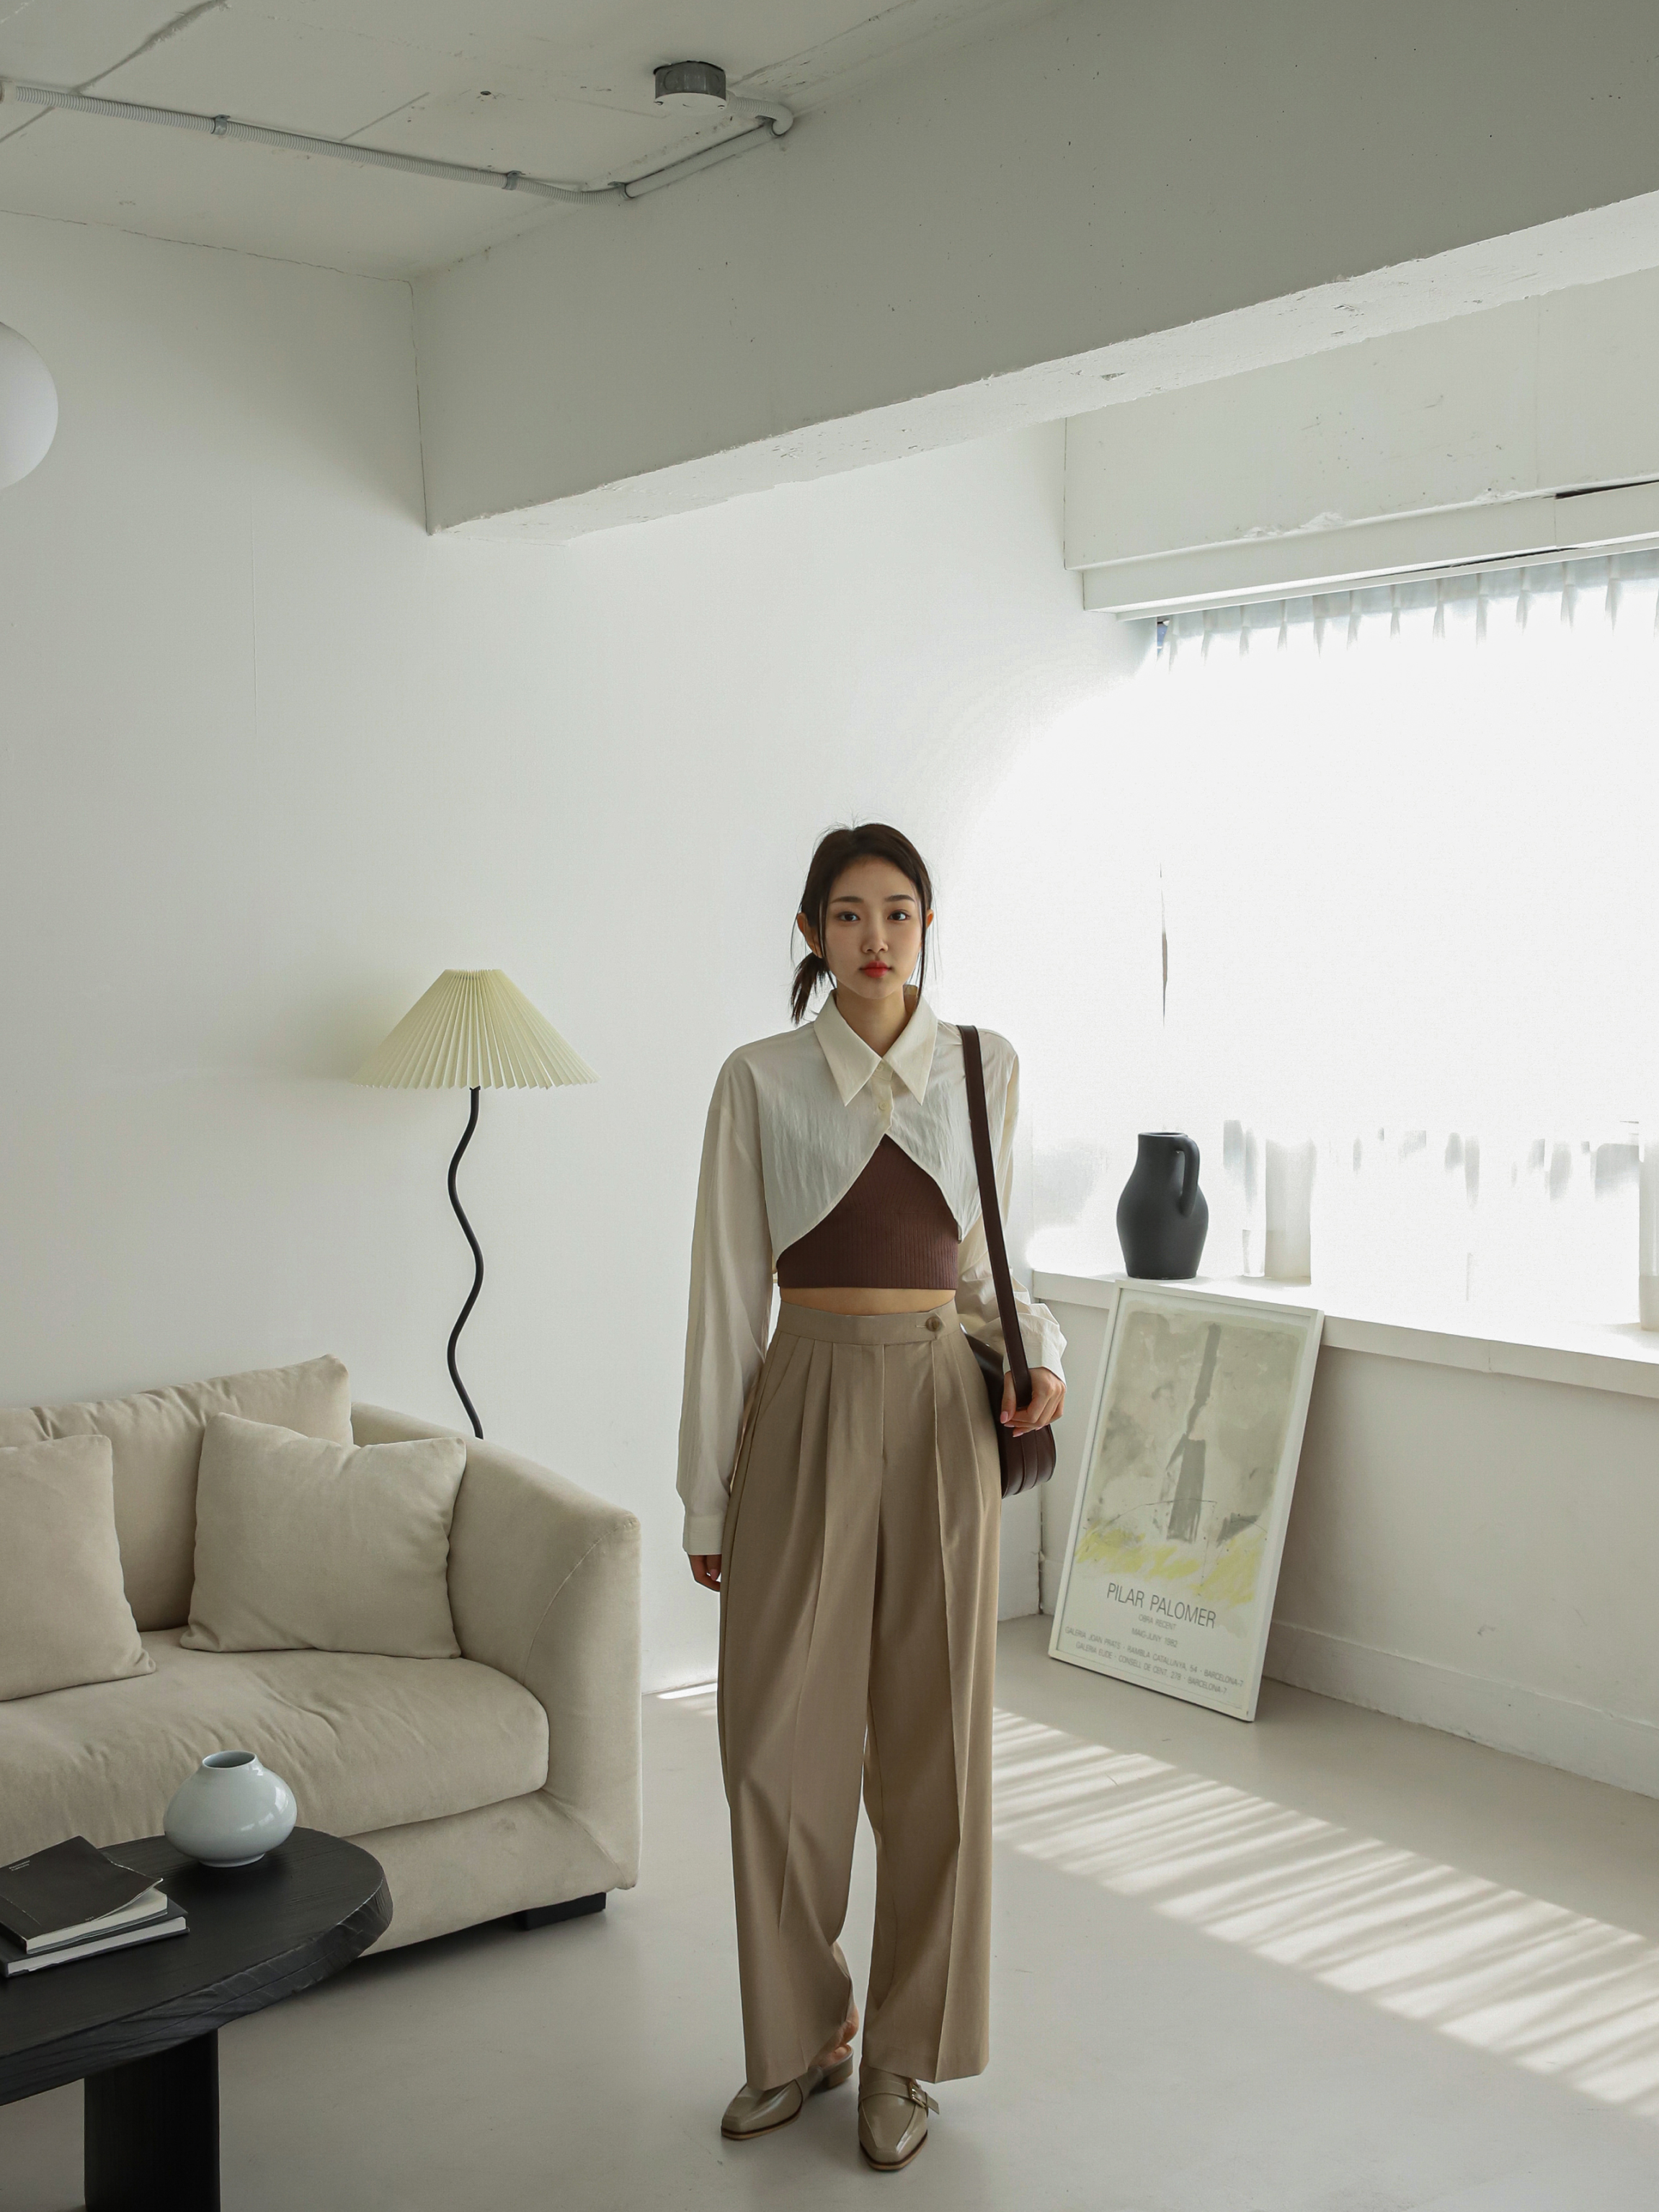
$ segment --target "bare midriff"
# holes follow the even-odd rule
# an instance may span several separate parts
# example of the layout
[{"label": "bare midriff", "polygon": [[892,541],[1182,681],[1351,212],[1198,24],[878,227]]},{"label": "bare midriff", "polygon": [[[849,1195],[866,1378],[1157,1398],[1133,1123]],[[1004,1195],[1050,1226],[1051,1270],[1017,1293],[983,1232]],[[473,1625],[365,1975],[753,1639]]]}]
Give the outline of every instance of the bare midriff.
[{"label": "bare midriff", "polygon": [[953,1305],[954,1293],[942,1295],[937,1288],[912,1290],[895,1287],[850,1286],[780,1290],[781,1301],[828,1312],[847,1315],[873,1315],[920,1312]]}]

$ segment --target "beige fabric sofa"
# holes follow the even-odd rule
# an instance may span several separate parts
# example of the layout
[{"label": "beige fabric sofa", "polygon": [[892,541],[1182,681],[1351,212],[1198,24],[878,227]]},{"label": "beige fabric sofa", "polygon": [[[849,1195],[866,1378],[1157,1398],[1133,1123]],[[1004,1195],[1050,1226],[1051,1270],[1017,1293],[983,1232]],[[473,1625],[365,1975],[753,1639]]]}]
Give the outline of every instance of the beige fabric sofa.
[{"label": "beige fabric sofa", "polygon": [[218,1409],[360,1443],[454,1433],[375,1407],[350,1405],[344,1368],[325,1360],[94,1405],[0,1410],[0,1446],[95,1429],[111,1436],[124,1579],[155,1673],[0,1702],[0,1863],[79,1832],[103,1845],[160,1831],[167,1800],[205,1752],[247,1747],[295,1789],[302,1823],[357,1839],[385,1865],[395,1911],[379,1948],[405,1944],[485,1920],[598,1895],[635,1881],[640,1835],[639,1525],[635,1517],[514,1454],[471,1438],[452,1529],[447,1580],[460,1658],[432,1660],[302,1651],[217,1654],[181,1650],[191,1571],[195,1470],[206,1413]]}]

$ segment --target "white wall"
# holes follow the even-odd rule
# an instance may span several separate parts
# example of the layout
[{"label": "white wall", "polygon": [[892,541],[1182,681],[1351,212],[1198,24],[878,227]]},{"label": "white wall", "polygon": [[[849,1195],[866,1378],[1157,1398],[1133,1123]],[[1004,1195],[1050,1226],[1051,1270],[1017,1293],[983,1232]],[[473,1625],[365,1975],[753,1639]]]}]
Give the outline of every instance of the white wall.
[{"label": "white wall", "polygon": [[359,1091],[343,1079],[445,964],[501,964],[602,1073],[591,1090],[487,1097],[463,1185],[489,1273],[462,1350],[488,1431],[638,1510],[646,1523],[647,1680],[688,1679],[711,1663],[714,1611],[684,1568],[672,1480],[689,1236],[703,1110],[717,1064],[735,1042],[786,1024],[789,921],[813,836],[836,818],[880,814],[911,829],[939,877],[939,1003],[1019,1035],[1030,919],[1004,914],[993,866],[999,787],[1024,744],[1106,683],[1127,649],[1120,633],[1085,618],[1061,562],[1059,426],[556,550],[435,540],[425,535],[407,289],[64,224],[0,217],[0,316],[36,343],[59,382],[62,427],[47,462],[0,502],[0,797],[5,1115],[0,1118],[0,1401],[92,1395],[336,1350],[360,1395],[455,1420],[442,1347],[471,1272],[443,1188],[464,1098]]},{"label": "white wall", "polygon": [[[1327,1346],[1320,1352],[1276,1600],[1265,1672],[1271,1677],[1455,1733],[1629,1789],[1659,1796],[1659,1675],[1646,1591],[1659,1535],[1659,1402],[1654,1397]],[[1066,1333],[1070,1413],[1057,1431],[1059,1466],[1043,1501],[1042,1604],[1054,1609],[1108,1322],[1103,1291],[1066,1297],[1038,1276]]]},{"label": "white wall", "polygon": [[[1401,0],[1384,9],[1289,0],[1251,7],[1202,0],[1136,8],[1086,0],[899,70],[801,121],[781,149],[757,150],[635,206],[565,215],[420,283],[418,304],[431,516],[436,527],[556,501],[591,518],[716,497],[764,472],[775,481],[825,464],[820,425],[842,425],[829,452],[833,465],[977,433],[1018,386],[1035,420],[1097,404],[1130,365],[1103,352],[1386,268],[1382,299],[1413,291],[1418,319],[1537,287],[1526,264],[1442,280],[1431,258],[1654,191],[1659,179],[1653,120],[1659,75],[1650,10],[1637,0],[1515,0],[1504,7]],[[1362,334],[1346,298],[1299,325],[1292,351]],[[620,501],[605,489],[641,477],[663,479]],[[1476,289],[1436,307],[1436,293],[1454,281]],[[1065,377],[1030,381],[1036,366],[1061,362]]]}]

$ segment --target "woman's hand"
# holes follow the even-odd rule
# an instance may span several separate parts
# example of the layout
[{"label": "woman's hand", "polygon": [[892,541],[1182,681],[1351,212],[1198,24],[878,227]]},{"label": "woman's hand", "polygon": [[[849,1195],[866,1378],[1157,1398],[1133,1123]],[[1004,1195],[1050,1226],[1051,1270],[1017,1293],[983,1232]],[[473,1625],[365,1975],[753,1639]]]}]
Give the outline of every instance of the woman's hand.
[{"label": "woman's hand", "polygon": [[722,1562],[722,1554],[690,1555],[690,1562],[694,1578],[700,1585],[717,1593],[720,1589]]},{"label": "woman's hand", "polygon": [[1032,1370],[1032,1395],[1030,1404],[1022,1410],[1016,1406],[1014,1381],[1011,1372],[1005,1372],[1001,1421],[1017,1434],[1050,1425],[1064,1410],[1065,1381],[1052,1370],[1039,1367]]}]

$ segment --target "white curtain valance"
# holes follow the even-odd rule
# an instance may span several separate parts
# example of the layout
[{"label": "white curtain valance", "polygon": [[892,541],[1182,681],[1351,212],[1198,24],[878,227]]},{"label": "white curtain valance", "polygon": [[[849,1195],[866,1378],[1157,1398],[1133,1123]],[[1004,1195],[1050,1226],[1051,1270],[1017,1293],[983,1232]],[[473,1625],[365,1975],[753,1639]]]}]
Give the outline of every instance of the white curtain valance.
[{"label": "white curtain valance", "polygon": [[1624,635],[1659,630],[1659,549],[1447,574],[1329,592],[1180,612],[1158,620],[1158,645],[1172,667],[1202,655],[1310,647],[1317,651],[1412,635],[1469,643],[1553,622],[1574,629],[1582,623]]}]

